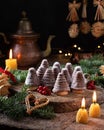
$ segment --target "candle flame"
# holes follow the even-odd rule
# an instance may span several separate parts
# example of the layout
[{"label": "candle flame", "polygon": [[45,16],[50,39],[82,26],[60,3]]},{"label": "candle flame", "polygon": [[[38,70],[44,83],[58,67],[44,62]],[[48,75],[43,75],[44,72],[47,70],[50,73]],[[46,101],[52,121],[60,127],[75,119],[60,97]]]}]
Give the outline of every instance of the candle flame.
[{"label": "candle flame", "polygon": [[82,99],[81,107],[84,108],[85,108],[85,98]]},{"label": "candle flame", "polygon": [[9,56],[10,59],[12,59],[12,49],[10,49]]},{"label": "candle flame", "polygon": [[92,99],[93,97],[93,102],[96,102],[97,98],[96,91],[93,92],[93,96]]}]

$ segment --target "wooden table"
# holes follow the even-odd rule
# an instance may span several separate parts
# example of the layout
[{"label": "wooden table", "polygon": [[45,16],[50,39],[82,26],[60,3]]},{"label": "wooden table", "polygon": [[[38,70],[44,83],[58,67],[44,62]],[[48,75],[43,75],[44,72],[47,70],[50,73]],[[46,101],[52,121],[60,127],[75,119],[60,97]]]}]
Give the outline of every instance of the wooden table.
[{"label": "wooden table", "polygon": [[[40,119],[29,117],[23,117],[25,118],[19,121],[15,121],[10,119],[4,115],[0,114],[0,125],[6,125],[10,127],[13,127],[17,129],[17,128],[20,129],[20,128],[24,130],[104,130],[104,92],[103,90],[101,95],[99,95],[98,102],[100,102],[101,110],[101,117],[99,118],[93,118],[89,117],[88,122],[87,124],[82,124],[76,123],[75,119],[76,117],[77,110],[72,111],[68,112],[66,112],[56,113],[56,117],[53,119],[47,120],[49,119]],[[87,110],[89,107],[90,106],[87,106]],[[79,107],[80,109],[80,106]],[[60,110],[60,107],[59,108]]]},{"label": "wooden table", "polygon": [[34,119],[30,117],[31,118],[24,118],[24,119],[17,122],[9,119],[5,116],[1,114],[0,115],[0,125],[7,125],[11,127],[14,127],[19,129],[20,128],[25,130],[29,129],[27,130],[104,130],[104,104],[101,105],[102,113],[100,118],[90,118],[89,116],[89,119],[88,124],[79,124],[75,122],[76,113],[77,111],[66,113],[56,114],[56,117],[54,119],[50,120],[40,119],[35,119],[34,117]]}]

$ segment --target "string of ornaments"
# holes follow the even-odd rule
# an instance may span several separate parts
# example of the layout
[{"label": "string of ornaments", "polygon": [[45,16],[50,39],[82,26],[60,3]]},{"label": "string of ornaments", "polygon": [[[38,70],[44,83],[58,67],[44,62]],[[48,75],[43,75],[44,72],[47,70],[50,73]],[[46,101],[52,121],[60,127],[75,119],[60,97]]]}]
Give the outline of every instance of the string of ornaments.
[{"label": "string of ornaments", "polygon": [[80,25],[80,31],[84,34],[88,34],[89,33],[91,29],[91,25],[90,24],[87,20],[87,0],[83,0],[82,13],[82,18],[83,20]]},{"label": "string of ornaments", "polygon": [[93,0],[93,3],[95,7],[97,6],[96,12],[94,20],[96,21],[92,26],[91,32],[94,37],[98,38],[104,35],[104,23],[100,21],[104,20],[104,0]]},{"label": "string of ornaments", "polygon": [[69,13],[66,19],[67,20],[73,22],[73,23],[68,29],[68,33],[71,38],[76,38],[78,36],[79,32],[78,24],[75,22],[79,21],[79,17],[77,11],[77,9],[78,11],[81,5],[80,1],[79,3],[75,2],[77,1],[75,0],[71,3],[72,2],[68,2],[68,5]]},{"label": "string of ornaments", "polygon": [[[73,0],[72,2],[68,2],[68,8],[69,12],[67,16],[66,21],[72,22],[73,23],[69,26],[68,31],[69,37],[74,38],[76,38],[79,34],[80,30],[81,32],[81,33],[85,34],[85,35],[89,33],[90,31],[91,33],[94,37],[98,38],[104,35],[104,23],[102,22],[104,19],[104,0],[93,0],[93,4],[95,8],[96,6],[96,10],[94,19],[94,23],[93,23],[91,27],[91,25],[87,20],[87,0],[82,0],[82,3],[81,2],[77,2],[77,0]],[[82,13],[81,18],[82,16],[82,22],[81,20],[80,27],[77,23],[80,19],[79,20],[78,10],[80,9],[81,5],[82,4]]]}]

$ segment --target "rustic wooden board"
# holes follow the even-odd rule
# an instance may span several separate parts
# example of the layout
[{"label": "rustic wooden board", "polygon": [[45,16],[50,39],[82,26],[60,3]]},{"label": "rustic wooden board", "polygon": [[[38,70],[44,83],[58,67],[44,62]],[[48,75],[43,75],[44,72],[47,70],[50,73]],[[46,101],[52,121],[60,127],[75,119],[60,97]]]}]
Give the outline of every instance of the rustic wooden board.
[{"label": "rustic wooden board", "polygon": [[89,117],[88,119],[88,123],[86,124],[76,123],[75,118],[76,120],[76,115],[77,111],[66,113],[56,113],[56,117],[54,119],[50,120],[40,119],[29,117],[25,117],[24,119],[17,121],[12,120],[7,117],[4,115],[0,114],[0,125],[5,125],[10,127],[14,127],[15,130],[15,128],[18,129],[16,128],[23,130],[21,129],[26,130],[104,130],[104,104],[99,105],[101,106],[101,117],[97,118],[93,118]]},{"label": "rustic wooden board", "polygon": [[[50,106],[51,104],[54,108],[54,111],[57,113],[70,112],[74,111],[80,108],[81,104],[81,101],[84,96],[86,100],[86,108],[89,107],[92,102],[92,97],[93,91],[91,90],[85,90],[84,92],[80,94],[71,92],[70,91],[69,95],[65,96],[58,96],[54,94],[53,94],[50,96],[44,96],[47,97],[48,97],[50,101]],[[104,93],[102,89],[100,88],[99,88],[95,91],[97,91],[97,94],[98,100],[97,100],[99,104],[102,104],[104,101]],[[42,95],[38,93],[33,93],[38,97],[45,97]]]},{"label": "rustic wooden board", "polygon": [[[87,89],[81,93],[70,92],[67,96],[58,96],[52,93],[51,96],[46,96],[41,94],[37,92],[33,92],[34,95],[38,98],[46,97],[48,98],[50,102],[49,101],[49,105],[52,105],[54,107],[54,111],[57,113],[62,113],[75,111],[79,109],[81,105],[81,101],[84,96],[86,100],[86,108],[88,108],[92,102],[92,98],[93,90],[89,90]],[[100,87],[98,87],[96,88],[97,96],[97,101],[100,105],[101,104],[104,102],[104,89]],[[17,85],[19,86],[15,86],[14,89],[18,91],[22,91],[21,90],[22,85]]]},{"label": "rustic wooden board", "polygon": [[[66,96],[58,96],[53,94],[50,96],[45,96],[40,94],[36,92],[34,92],[35,96],[40,97],[45,97],[49,98],[50,102],[50,104],[54,106],[55,111],[59,113],[56,113],[56,117],[54,119],[50,120],[40,119],[29,117],[25,117],[24,119],[17,121],[12,120],[7,117],[6,115],[0,114],[0,125],[7,125],[7,126],[16,128],[21,129],[41,130],[78,130],[103,130],[104,128],[104,89],[103,89],[99,87],[95,90],[97,91],[98,103],[100,104],[101,108],[101,117],[97,118],[93,118],[89,117],[88,119],[88,123],[86,124],[84,124],[76,123],[75,118],[76,120],[76,115],[77,111],[76,110],[80,108],[81,101],[83,96],[86,98],[86,106],[88,110],[90,105],[92,101],[92,95],[93,91],[91,90],[87,90],[82,93],[83,94],[70,93]],[[21,91],[22,84],[17,86],[13,86],[13,89],[19,92]]]}]

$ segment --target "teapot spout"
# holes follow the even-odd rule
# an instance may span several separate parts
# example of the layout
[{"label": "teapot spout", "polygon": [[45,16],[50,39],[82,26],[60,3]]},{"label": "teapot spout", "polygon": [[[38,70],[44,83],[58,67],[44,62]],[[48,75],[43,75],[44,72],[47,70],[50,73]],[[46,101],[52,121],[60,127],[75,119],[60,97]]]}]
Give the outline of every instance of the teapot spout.
[{"label": "teapot spout", "polygon": [[1,32],[0,33],[0,34],[3,38],[5,43],[8,44],[9,44],[9,41],[7,39],[5,34]]},{"label": "teapot spout", "polygon": [[48,37],[46,49],[43,51],[42,52],[42,57],[48,57],[51,53],[52,49],[51,46],[52,40],[57,36],[53,35],[51,35]]}]

